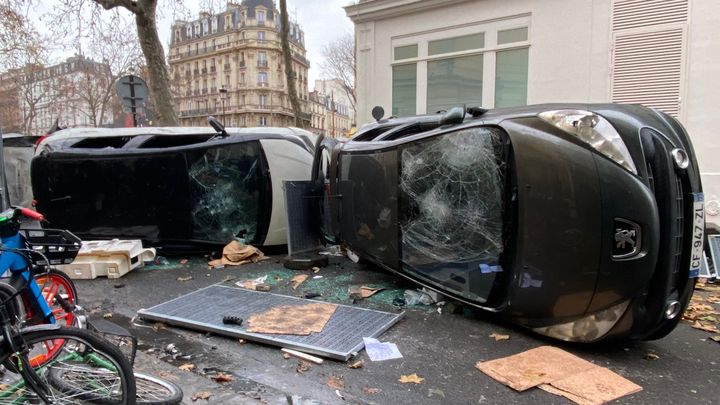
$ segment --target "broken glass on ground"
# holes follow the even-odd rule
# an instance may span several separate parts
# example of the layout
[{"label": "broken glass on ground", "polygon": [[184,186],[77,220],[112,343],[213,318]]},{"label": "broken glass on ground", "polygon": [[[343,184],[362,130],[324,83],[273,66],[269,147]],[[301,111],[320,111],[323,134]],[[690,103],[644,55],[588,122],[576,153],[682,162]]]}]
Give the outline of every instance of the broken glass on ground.
[{"label": "broken glass on ground", "polygon": [[492,128],[473,128],[438,136],[429,141],[421,141],[403,149],[401,155],[401,171],[399,180],[401,193],[401,215],[402,260],[407,270],[434,281],[467,297],[480,301],[486,300],[497,273],[502,271],[499,261],[503,246],[502,234],[503,222],[504,168],[502,158],[502,131]]}]

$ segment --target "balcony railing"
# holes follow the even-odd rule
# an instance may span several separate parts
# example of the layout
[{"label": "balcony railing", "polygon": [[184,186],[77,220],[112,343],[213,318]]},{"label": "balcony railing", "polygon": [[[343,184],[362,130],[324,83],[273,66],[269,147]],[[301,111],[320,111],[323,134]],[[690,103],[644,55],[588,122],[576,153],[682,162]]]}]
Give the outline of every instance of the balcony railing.
[{"label": "balcony railing", "polygon": [[215,87],[211,87],[210,90],[211,94],[213,94],[217,92],[217,88]]},{"label": "balcony railing", "polygon": [[214,114],[216,111],[216,109],[212,107],[210,108],[192,109],[190,110],[180,111],[180,116],[190,116],[203,115]]},{"label": "balcony railing", "polygon": [[269,86],[268,82],[265,82],[259,81],[257,84],[258,87],[267,87]]},{"label": "balcony railing", "polygon": [[268,64],[268,61],[266,60],[258,60],[258,67],[263,68],[267,68]]},{"label": "balcony railing", "polygon": [[215,66],[211,66],[210,69],[210,73],[214,73],[216,72],[216,68]]},{"label": "balcony railing", "polygon": [[193,75],[196,76],[200,75],[199,74],[199,69],[194,69],[193,71]]},{"label": "balcony railing", "polygon": [[208,89],[207,88],[203,88],[201,94],[203,94],[203,95],[208,93]]},{"label": "balcony railing", "polygon": [[203,74],[207,74],[207,68],[202,68],[201,73]]},{"label": "balcony railing", "polygon": [[238,63],[238,67],[243,68],[245,68],[246,67],[245,62],[244,60],[240,60]]},{"label": "balcony railing", "polygon": [[231,64],[228,63],[224,64],[224,70],[226,70],[226,71],[231,69],[230,65]]}]

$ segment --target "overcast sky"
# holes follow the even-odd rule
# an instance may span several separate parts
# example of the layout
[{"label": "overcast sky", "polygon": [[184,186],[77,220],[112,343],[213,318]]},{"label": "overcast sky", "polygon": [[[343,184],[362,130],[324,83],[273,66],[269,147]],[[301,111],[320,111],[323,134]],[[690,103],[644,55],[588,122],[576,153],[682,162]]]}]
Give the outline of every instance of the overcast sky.
[{"label": "overcast sky", "polygon": [[[311,68],[309,72],[309,82],[311,90],[315,79],[321,77],[320,65],[322,47],[344,33],[353,31],[353,25],[342,7],[357,2],[353,0],[287,0],[290,19],[297,19],[305,33],[305,41],[307,56],[311,63]],[[170,40],[170,27],[174,19],[184,17],[191,19],[197,18],[202,4],[215,3],[224,5],[226,1],[199,0],[184,0],[184,5],[191,16],[173,16],[173,12],[166,8],[158,9],[158,27],[160,38],[166,50]],[[41,1],[36,4],[34,14],[39,17],[36,21],[38,29],[43,32],[50,32],[46,18],[47,10],[52,9],[51,1]],[[53,62],[58,62],[74,54],[73,45],[66,44],[70,46],[61,47],[53,53]],[[164,4],[161,0],[159,8]]]}]

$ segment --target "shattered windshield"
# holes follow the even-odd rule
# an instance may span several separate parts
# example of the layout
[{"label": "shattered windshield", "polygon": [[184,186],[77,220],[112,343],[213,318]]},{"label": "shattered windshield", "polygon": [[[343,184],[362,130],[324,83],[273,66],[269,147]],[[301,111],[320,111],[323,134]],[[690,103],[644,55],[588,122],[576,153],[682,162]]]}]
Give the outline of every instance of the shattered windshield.
[{"label": "shattered windshield", "polygon": [[236,237],[243,238],[249,243],[255,239],[257,231],[262,178],[259,142],[246,142],[241,144],[228,145],[188,152],[189,175],[191,186],[193,233],[193,239],[216,241],[229,241]]},{"label": "shattered windshield", "polygon": [[429,141],[414,144],[402,150],[400,182],[402,219],[400,225],[401,229],[402,259],[407,270],[439,283],[472,299],[483,301],[488,295],[496,274],[502,271],[498,261],[502,250],[504,175],[504,165],[499,158],[500,130],[489,128],[471,128],[433,138]]}]

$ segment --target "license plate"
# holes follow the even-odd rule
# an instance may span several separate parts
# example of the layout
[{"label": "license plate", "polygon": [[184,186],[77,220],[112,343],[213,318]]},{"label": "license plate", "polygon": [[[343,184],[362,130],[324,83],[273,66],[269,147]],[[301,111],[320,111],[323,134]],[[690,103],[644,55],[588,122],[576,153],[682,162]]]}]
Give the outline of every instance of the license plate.
[{"label": "license plate", "polygon": [[693,193],[694,203],[692,239],[692,246],[689,270],[689,277],[694,278],[698,277],[702,264],[704,232],[705,227],[704,208],[704,197],[702,193]]}]

